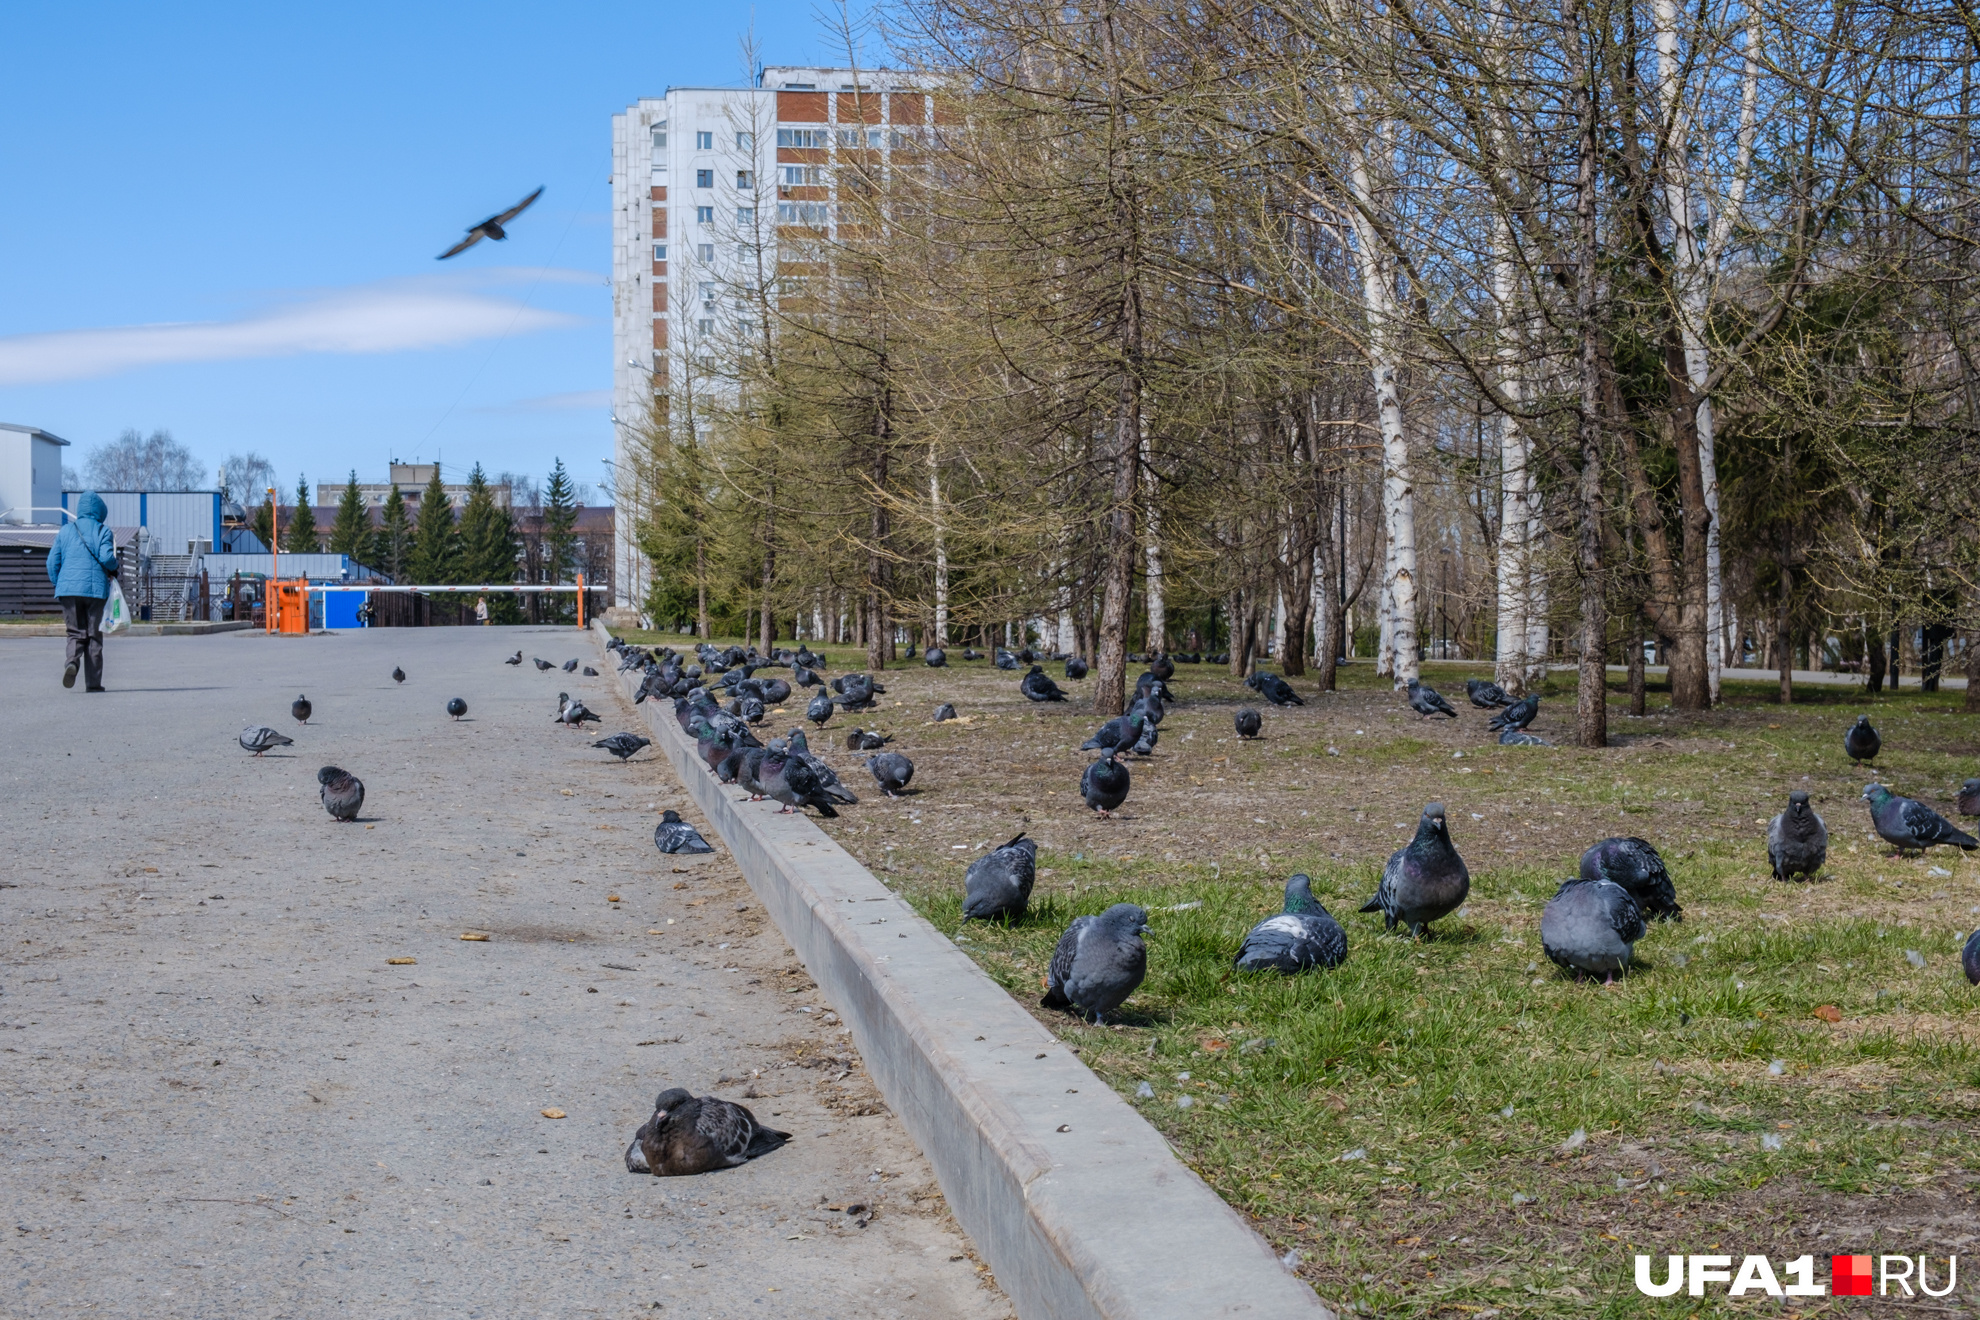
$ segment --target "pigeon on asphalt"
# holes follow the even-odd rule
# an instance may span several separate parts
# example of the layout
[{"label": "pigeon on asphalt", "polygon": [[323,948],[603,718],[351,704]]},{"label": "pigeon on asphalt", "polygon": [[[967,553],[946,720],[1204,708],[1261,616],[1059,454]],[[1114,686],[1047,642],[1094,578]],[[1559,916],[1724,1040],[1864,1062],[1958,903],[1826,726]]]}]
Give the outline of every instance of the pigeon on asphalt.
[{"label": "pigeon on asphalt", "polygon": [[1980,816],[1980,778],[1970,778],[1963,782],[1959,790],[1956,801],[1956,808],[1959,814],[1970,816]]},{"label": "pigeon on asphalt", "polygon": [[1306,874],[1295,874],[1285,883],[1283,912],[1258,922],[1245,937],[1234,961],[1239,970],[1256,971],[1276,970],[1290,975],[1315,967],[1332,968],[1342,964],[1348,952],[1344,929],[1311,894],[1311,880]]},{"label": "pigeon on asphalt", "polygon": [[666,809],[654,832],[654,842],[657,849],[664,854],[702,854],[714,851],[693,825],[682,820],[677,811]]},{"label": "pigeon on asphalt", "polygon": [[291,711],[293,717],[300,723],[306,725],[314,708],[305,695],[300,695],[292,704]]},{"label": "pigeon on asphalt", "polygon": [[1074,655],[1065,662],[1065,675],[1068,680],[1075,681],[1083,680],[1089,674],[1089,666],[1083,658]]},{"label": "pigeon on asphalt", "polygon": [[1087,806],[1103,816],[1109,816],[1124,803],[1129,791],[1131,778],[1128,768],[1116,759],[1118,752],[1110,750],[1101,758],[1090,763],[1083,774],[1081,784],[1081,794]]},{"label": "pigeon on asphalt", "polygon": [[786,748],[783,752],[772,751],[762,760],[758,778],[767,796],[783,804],[778,814],[790,814],[807,805],[816,809],[822,817],[835,818],[838,814],[812,769],[795,749]]},{"label": "pigeon on asphalt", "polygon": [[505,665],[520,666],[523,662],[521,649],[515,655],[507,659],[503,662]]},{"label": "pigeon on asphalt", "polygon": [[1077,917],[1062,935],[1052,955],[1042,1007],[1076,1010],[1081,1019],[1099,1023],[1122,1005],[1145,978],[1147,954],[1141,935],[1147,928],[1147,914],[1141,907],[1126,903],[1114,905],[1099,915]]},{"label": "pigeon on asphalt", "polygon": [[821,727],[827,723],[836,709],[833,699],[829,691],[821,689],[819,693],[807,704],[806,717]]},{"label": "pigeon on asphalt", "polygon": [[594,748],[605,749],[612,755],[623,762],[650,744],[651,740],[628,732],[619,732],[591,744]]},{"label": "pigeon on asphalt", "polygon": [[565,663],[561,668],[566,672],[574,672],[577,670],[579,663],[578,659],[574,658]]},{"label": "pigeon on asphalt", "polygon": [[933,715],[933,722],[942,722],[958,718],[954,704],[944,702],[936,708]]},{"label": "pigeon on asphalt", "polygon": [[628,1172],[663,1176],[687,1176],[740,1165],[778,1149],[790,1139],[791,1134],[762,1126],[748,1108],[710,1096],[695,1099],[685,1088],[670,1088],[657,1096],[654,1112],[636,1133],[624,1156]]},{"label": "pigeon on asphalt", "polygon": [[1066,700],[1066,694],[1043,672],[1041,667],[1034,663],[1020,682],[1020,692],[1033,702],[1061,702]]},{"label": "pigeon on asphalt", "polygon": [[239,744],[243,749],[251,752],[258,757],[267,751],[279,746],[292,745],[294,740],[266,726],[250,726],[243,729],[239,736]]},{"label": "pigeon on asphalt", "polygon": [[556,667],[549,662],[532,656],[531,661],[539,672],[547,671]]},{"label": "pigeon on asphalt", "polygon": [[564,704],[553,720],[572,728],[581,728],[584,722],[602,722],[602,718],[584,706],[580,698],[569,698]]},{"label": "pigeon on asphalt", "polygon": [[446,711],[456,722],[467,713],[468,707],[463,698],[455,697],[449,700],[446,707]]},{"label": "pigeon on asphalt", "polygon": [[1788,808],[1771,819],[1768,827],[1767,850],[1775,879],[1785,881],[1800,875],[1814,877],[1825,863],[1828,839],[1825,824],[1810,804],[1808,791],[1790,792]]},{"label": "pigeon on asphalt", "polygon": [[1873,783],[1864,788],[1862,798],[1869,803],[1873,826],[1878,835],[1896,847],[1900,857],[1909,849],[1918,849],[1921,853],[1937,844],[1953,845],[1969,852],[1980,847],[1980,841],[1958,829],[1922,802],[1894,794],[1885,786]]},{"label": "pigeon on asphalt", "polygon": [[1274,705],[1304,705],[1303,701],[1285,680],[1277,675],[1262,671],[1256,671],[1244,680],[1245,686],[1252,688]]},{"label": "pigeon on asphalt", "polygon": [[1609,880],[1578,878],[1567,880],[1544,908],[1541,919],[1541,949],[1550,960],[1571,973],[1603,977],[1607,983],[1630,964],[1634,945],[1646,932],[1644,916],[1628,891]]},{"label": "pigeon on asphalt", "polygon": [[405,680],[406,676],[401,668],[395,666],[392,672],[391,676],[396,684],[402,684]]},{"label": "pigeon on asphalt", "polygon": [[1633,898],[1645,919],[1682,921],[1682,909],[1676,900],[1674,885],[1657,849],[1645,839],[1633,836],[1620,836],[1603,839],[1586,850],[1580,859],[1578,873],[1581,880],[1607,880],[1620,886]]},{"label": "pigeon on asphalt", "polygon": [[1869,721],[1869,716],[1860,714],[1854,723],[1846,730],[1844,738],[1844,750],[1858,766],[1875,758],[1881,748],[1881,738]]},{"label": "pigeon on asphalt", "polygon": [[893,739],[890,735],[883,735],[875,731],[856,728],[846,736],[845,744],[848,751],[878,751]]},{"label": "pigeon on asphalt", "polygon": [[1976,929],[1967,939],[1962,950],[1962,967],[1970,984],[1980,985],[1980,929]]},{"label": "pigeon on asphalt", "polygon": [[1254,739],[1259,737],[1262,725],[1261,715],[1258,711],[1248,706],[1243,706],[1236,711],[1234,717],[1235,730],[1239,739]]},{"label": "pigeon on asphalt", "polygon": [[914,766],[910,759],[899,752],[884,752],[867,758],[865,764],[884,793],[891,798],[898,798],[914,776]]},{"label": "pigeon on asphalt", "polygon": [[466,237],[438,256],[437,260],[446,260],[487,238],[494,241],[503,241],[508,237],[504,228],[523,211],[530,206],[543,191],[544,187],[540,186],[515,205],[480,222],[466,231]]},{"label": "pigeon on asphalt", "polygon": [[1541,699],[1536,695],[1530,695],[1498,712],[1488,723],[1488,729],[1493,731],[1514,730],[1524,730],[1537,716]]},{"label": "pigeon on asphalt", "polygon": [[1035,881],[1037,844],[1022,833],[1013,839],[972,862],[967,869],[965,877],[966,894],[963,910],[964,920],[988,920],[1003,916],[1007,922],[1024,917]]},{"label": "pigeon on asphalt", "polygon": [[1407,685],[1407,697],[1410,707],[1421,716],[1428,717],[1441,713],[1457,719],[1457,712],[1438,692],[1412,678]]},{"label": "pigeon on asphalt", "polygon": [[346,822],[356,821],[365,793],[363,783],[347,772],[335,766],[323,766],[317,774],[322,804],[333,819]]},{"label": "pigeon on asphalt", "polygon": [[1465,683],[1467,698],[1474,707],[1485,709],[1493,709],[1513,704],[1513,699],[1494,683],[1477,679],[1467,679]]},{"label": "pigeon on asphalt", "polygon": [[930,668],[941,668],[946,666],[946,653],[944,649],[938,646],[929,648],[923,655],[924,663]]},{"label": "pigeon on asphalt", "polygon": [[1147,722],[1139,712],[1131,712],[1107,721],[1099,730],[1080,746],[1080,750],[1125,751],[1135,745],[1141,738],[1143,729]]},{"label": "pigeon on asphalt", "polygon": [[1443,803],[1433,801],[1424,808],[1413,841],[1389,857],[1374,896],[1358,911],[1365,913],[1381,911],[1385,918],[1385,929],[1393,930],[1400,922],[1414,936],[1423,936],[1428,924],[1461,907],[1470,890],[1468,869],[1450,841]]},{"label": "pigeon on asphalt", "polygon": [[1550,741],[1520,729],[1508,728],[1501,732],[1497,743],[1507,746],[1555,746]]},{"label": "pigeon on asphalt", "polygon": [[593,677],[599,676],[598,671],[589,666],[586,666],[581,669],[582,676]]}]

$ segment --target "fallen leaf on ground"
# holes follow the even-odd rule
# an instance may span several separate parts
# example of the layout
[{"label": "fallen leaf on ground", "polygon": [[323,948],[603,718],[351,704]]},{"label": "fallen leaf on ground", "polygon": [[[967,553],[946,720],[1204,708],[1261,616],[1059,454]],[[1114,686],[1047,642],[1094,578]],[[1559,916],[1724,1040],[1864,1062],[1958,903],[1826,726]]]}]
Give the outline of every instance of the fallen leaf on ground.
[{"label": "fallen leaf on ground", "polygon": [[408,957],[393,957],[386,960],[387,964],[396,966],[405,965],[416,965],[417,961],[416,958]]},{"label": "fallen leaf on ground", "polygon": [[469,932],[458,936],[461,941],[481,942],[488,942],[490,938],[489,934]]},{"label": "fallen leaf on ground", "polygon": [[557,1108],[545,1108],[540,1111],[541,1115],[547,1119],[558,1120],[566,1117],[565,1111]]},{"label": "fallen leaf on ground", "polygon": [[1842,1018],[1842,1013],[1836,1006],[1824,1004],[1813,1010],[1813,1015],[1820,1019],[1830,1023],[1839,1023]]},{"label": "fallen leaf on ground", "polygon": [[614,894],[608,895],[607,902],[616,903],[621,901],[620,895]]}]

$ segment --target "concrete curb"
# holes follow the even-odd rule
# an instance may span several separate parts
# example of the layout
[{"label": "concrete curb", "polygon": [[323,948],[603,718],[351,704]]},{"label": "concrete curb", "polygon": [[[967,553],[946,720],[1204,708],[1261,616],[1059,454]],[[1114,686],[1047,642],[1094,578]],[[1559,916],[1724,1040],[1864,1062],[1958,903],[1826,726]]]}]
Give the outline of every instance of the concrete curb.
[{"label": "concrete curb", "polygon": [[[850,1028],[875,1084],[929,1159],[953,1213],[1023,1317],[1059,1320],[1203,1320],[1207,1317],[1334,1319],[1310,1288],[1285,1271],[1266,1242],[1173,1154],[1163,1137],[946,938],[805,817],[785,816],[711,777],[675,721],[670,701],[642,706],[654,740],[733,854],[756,895]],[[637,685],[620,675],[628,699]]]},{"label": "concrete curb", "polygon": [[[246,630],[255,627],[252,623],[225,621],[211,622],[190,621],[184,622],[132,623],[125,636],[159,636],[202,635]],[[47,624],[20,624],[0,625],[0,638],[49,637],[66,637],[66,627],[60,623]]]}]

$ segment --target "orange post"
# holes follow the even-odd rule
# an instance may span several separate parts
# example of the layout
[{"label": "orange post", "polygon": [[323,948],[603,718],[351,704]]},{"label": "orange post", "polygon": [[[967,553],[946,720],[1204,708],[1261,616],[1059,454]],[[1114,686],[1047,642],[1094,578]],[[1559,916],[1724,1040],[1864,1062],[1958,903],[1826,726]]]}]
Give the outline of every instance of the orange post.
[{"label": "orange post", "polygon": [[[279,505],[277,501],[275,488],[267,488],[271,512],[271,572],[268,580],[270,587],[279,582]],[[276,631],[277,617],[276,594],[270,594],[264,608],[265,618],[268,633]]]},{"label": "orange post", "polygon": [[577,575],[577,626],[582,630],[585,626],[585,604],[584,575],[580,571]]}]

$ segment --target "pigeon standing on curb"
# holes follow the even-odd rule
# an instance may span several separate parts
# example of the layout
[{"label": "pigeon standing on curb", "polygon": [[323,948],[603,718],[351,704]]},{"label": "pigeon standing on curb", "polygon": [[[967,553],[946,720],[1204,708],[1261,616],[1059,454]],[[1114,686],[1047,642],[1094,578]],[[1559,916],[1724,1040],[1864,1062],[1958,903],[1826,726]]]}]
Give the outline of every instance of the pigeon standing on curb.
[{"label": "pigeon standing on curb", "polygon": [[836,818],[838,813],[812,770],[794,750],[787,749],[781,753],[773,751],[764,757],[759,772],[759,780],[767,796],[781,803],[779,814],[795,814],[804,806],[811,806],[825,818]]},{"label": "pigeon standing on curb", "polygon": [[1814,877],[1825,863],[1828,838],[1824,821],[1811,807],[1807,791],[1790,792],[1788,807],[1771,819],[1768,827],[1767,850],[1775,880],[1792,880],[1797,875]]},{"label": "pigeon standing on curb", "polygon": [[1407,699],[1410,707],[1420,715],[1426,717],[1442,714],[1457,719],[1457,712],[1437,691],[1412,678],[1407,685]]},{"label": "pigeon standing on curb", "polygon": [[710,1096],[696,1099],[684,1088],[670,1088],[657,1096],[654,1112],[636,1133],[624,1156],[628,1171],[659,1176],[688,1176],[740,1165],[778,1149],[790,1139],[791,1134],[762,1126],[748,1108]]},{"label": "pigeon standing on curb", "polygon": [[1146,977],[1146,947],[1140,936],[1147,930],[1147,914],[1141,907],[1126,903],[1114,905],[1099,915],[1077,917],[1062,935],[1052,955],[1042,1007],[1075,1010],[1082,1019],[1099,1023],[1121,1006]]},{"label": "pigeon standing on curb", "polygon": [[1584,880],[1604,879],[1619,885],[1629,893],[1646,919],[1682,921],[1682,909],[1676,900],[1675,889],[1661,856],[1653,845],[1640,837],[1624,836],[1604,839],[1588,848],[1581,857],[1578,869],[1579,877]]},{"label": "pigeon standing on curb", "polygon": [[259,757],[265,752],[278,746],[293,745],[293,739],[265,726],[250,726],[242,730],[238,740],[241,747]]},{"label": "pigeon standing on curb", "polygon": [[1959,830],[1922,802],[1895,794],[1883,785],[1873,783],[1865,787],[1862,796],[1869,805],[1873,825],[1878,835],[1896,847],[1900,857],[1909,849],[1924,851],[1935,845],[1944,844],[1970,851],[1980,847],[1980,840]]},{"label": "pigeon standing on curb", "polygon": [[1881,746],[1881,738],[1866,715],[1859,715],[1857,719],[1846,731],[1844,737],[1844,750],[1852,759],[1855,765],[1859,766],[1876,758]]},{"label": "pigeon standing on curb", "polygon": [[965,873],[966,895],[963,910],[964,919],[990,920],[1001,916],[1009,921],[1022,918],[1028,910],[1028,902],[1035,883],[1037,844],[1022,833],[1011,840],[972,862]]},{"label": "pigeon standing on curb", "polygon": [[706,854],[714,851],[693,825],[683,820],[674,809],[666,809],[654,832],[654,842],[657,849],[664,854]]},{"label": "pigeon standing on curb", "polygon": [[317,776],[320,786],[320,798],[325,809],[333,819],[345,822],[355,821],[363,802],[365,791],[363,783],[339,767],[327,766],[320,768]]},{"label": "pigeon standing on curb", "polygon": [[1631,963],[1634,945],[1647,932],[1643,915],[1629,892],[1611,881],[1575,878],[1564,882],[1543,910],[1541,921],[1541,945],[1547,957],[1567,971],[1604,977],[1606,983]]},{"label": "pigeon standing on curb", "polygon": [[1285,883],[1283,912],[1258,922],[1245,937],[1234,961],[1239,970],[1256,971],[1274,970],[1291,975],[1315,967],[1332,968],[1340,965],[1347,957],[1347,940],[1343,928],[1311,894],[1311,880],[1304,874],[1295,874]]},{"label": "pigeon standing on curb", "polygon": [[1437,801],[1425,806],[1413,841],[1390,856],[1375,894],[1359,911],[1365,913],[1381,911],[1389,931],[1402,923],[1412,936],[1424,936],[1428,924],[1456,910],[1466,899],[1469,889],[1469,872],[1450,839],[1444,806]]}]

